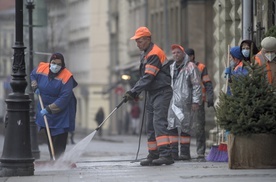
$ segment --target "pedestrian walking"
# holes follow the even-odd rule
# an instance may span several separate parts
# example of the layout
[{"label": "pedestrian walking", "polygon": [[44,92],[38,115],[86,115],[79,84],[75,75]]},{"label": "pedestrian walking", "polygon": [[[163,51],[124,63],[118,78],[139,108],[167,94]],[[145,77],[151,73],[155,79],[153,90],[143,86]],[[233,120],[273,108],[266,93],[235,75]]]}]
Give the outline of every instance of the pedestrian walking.
[{"label": "pedestrian walking", "polygon": [[213,107],[214,105],[214,97],[213,86],[210,78],[208,74],[208,71],[206,65],[200,62],[196,61],[195,57],[195,53],[194,49],[189,48],[191,49],[186,49],[185,51],[189,57],[190,61],[194,63],[198,67],[200,74],[202,90],[202,97],[203,103],[199,105],[199,109],[195,117],[194,118],[194,122],[196,139],[197,153],[197,158],[201,160],[201,159],[204,160],[205,158],[206,143],[205,126],[206,121],[205,116],[205,102],[207,102],[207,107]]},{"label": "pedestrian walking", "polygon": [[266,65],[265,71],[266,70],[267,72],[267,76],[268,82],[274,86],[276,86],[276,46],[276,38],[274,37],[265,37],[261,42],[262,49],[261,50],[255,57],[255,61],[260,65]]},{"label": "pedestrian walking", "polygon": [[[168,119],[169,123],[168,128],[170,131],[170,140],[172,151],[172,155],[175,160],[187,160],[191,159],[190,152],[191,131],[192,121],[192,116],[199,108],[202,103],[202,98],[201,83],[200,74],[196,66],[193,62],[189,61],[189,56],[184,52],[184,48],[181,46],[174,43],[171,47],[174,62],[171,66],[171,71],[173,94],[168,113]],[[180,144],[180,156],[179,153],[179,142]],[[180,138],[179,133],[178,128],[180,131]]]},{"label": "pedestrian walking", "polygon": [[[95,118],[95,120],[99,126],[103,121],[105,116],[104,111],[102,107],[100,107],[97,112]],[[102,130],[100,127],[98,131],[100,137],[101,135],[102,137]]]},{"label": "pedestrian walking", "polygon": [[141,161],[140,165],[144,166],[155,165],[160,165],[164,164],[169,165],[175,163],[171,155],[171,150],[170,146],[169,135],[167,127],[168,123],[167,118],[169,104],[172,96],[172,89],[170,85],[171,81],[170,72],[170,63],[167,59],[164,51],[152,42],[150,30],[146,27],[139,27],[136,31],[134,36],[130,38],[136,41],[138,47],[141,52],[140,65],[140,79],[136,83],[130,90],[125,93],[124,98],[128,100],[133,100],[139,96],[142,91],[146,91],[146,103],[147,121],[148,151],[149,153],[146,159]]},{"label": "pedestrian walking", "polygon": [[[76,108],[77,102],[73,90],[77,85],[77,83],[72,74],[65,66],[64,56],[60,53],[54,53],[51,57],[49,63],[41,62],[31,73],[31,85],[36,94],[39,94],[41,97],[44,105],[44,109],[41,108],[40,103],[37,104],[36,117],[36,123],[40,130],[45,130],[46,131],[45,127],[44,115],[46,115],[48,122],[50,132],[51,138],[53,143],[53,147],[55,154],[56,159],[60,157],[64,152],[66,148],[68,133],[74,131],[75,127]],[[49,140],[47,136],[48,141],[49,151],[50,151]],[[52,160],[53,158],[51,151],[50,154]]]},{"label": "pedestrian walking", "polygon": [[139,132],[140,111],[141,113],[140,108],[137,102],[134,101],[132,104],[131,111],[130,110],[131,120],[131,125],[132,133],[133,135],[137,135]]}]

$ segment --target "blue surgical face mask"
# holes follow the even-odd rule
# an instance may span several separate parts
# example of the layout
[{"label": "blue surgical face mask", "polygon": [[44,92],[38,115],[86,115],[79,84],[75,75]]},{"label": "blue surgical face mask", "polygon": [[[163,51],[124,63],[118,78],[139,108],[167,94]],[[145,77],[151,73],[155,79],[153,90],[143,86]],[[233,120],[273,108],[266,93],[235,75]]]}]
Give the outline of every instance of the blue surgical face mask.
[{"label": "blue surgical face mask", "polygon": [[54,73],[58,73],[60,71],[61,67],[60,65],[54,64],[50,64],[50,70]]},{"label": "blue surgical face mask", "polygon": [[243,56],[247,58],[250,56],[250,50],[246,49],[243,49],[242,52]]},{"label": "blue surgical face mask", "polygon": [[230,62],[230,67],[233,68],[237,65],[236,64],[232,59]]}]

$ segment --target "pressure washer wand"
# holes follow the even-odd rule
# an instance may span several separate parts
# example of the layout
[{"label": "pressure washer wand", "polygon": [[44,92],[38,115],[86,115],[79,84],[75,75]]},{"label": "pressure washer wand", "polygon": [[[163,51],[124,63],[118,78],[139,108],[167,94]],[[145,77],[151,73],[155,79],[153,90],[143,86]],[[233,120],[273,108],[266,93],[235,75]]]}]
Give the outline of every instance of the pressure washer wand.
[{"label": "pressure washer wand", "polygon": [[124,103],[128,101],[127,100],[125,97],[113,110],[104,120],[105,121],[101,121],[103,122],[94,130],[98,131],[103,124],[104,124],[106,120],[108,120],[111,115]]}]

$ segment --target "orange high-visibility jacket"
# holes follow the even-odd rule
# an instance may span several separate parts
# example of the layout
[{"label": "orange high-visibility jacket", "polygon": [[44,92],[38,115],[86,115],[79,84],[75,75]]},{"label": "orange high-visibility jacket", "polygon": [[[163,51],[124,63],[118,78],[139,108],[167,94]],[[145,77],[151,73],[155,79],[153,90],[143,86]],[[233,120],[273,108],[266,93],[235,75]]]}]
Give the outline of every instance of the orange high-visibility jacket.
[{"label": "orange high-visibility jacket", "polygon": [[267,78],[269,83],[272,84],[272,79],[273,81],[271,69],[270,65],[269,65],[261,51],[259,53],[255,55],[255,60],[260,66],[264,64],[266,64]]},{"label": "orange high-visibility jacket", "polygon": [[211,99],[213,99],[213,89],[211,79],[209,77],[208,72],[206,67],[203,63],[197,62],[196,63],[196,64],[200,72],[202,83],[202,100],[205,101],[206,101],[206,91],[207,93],[207,97]]}]

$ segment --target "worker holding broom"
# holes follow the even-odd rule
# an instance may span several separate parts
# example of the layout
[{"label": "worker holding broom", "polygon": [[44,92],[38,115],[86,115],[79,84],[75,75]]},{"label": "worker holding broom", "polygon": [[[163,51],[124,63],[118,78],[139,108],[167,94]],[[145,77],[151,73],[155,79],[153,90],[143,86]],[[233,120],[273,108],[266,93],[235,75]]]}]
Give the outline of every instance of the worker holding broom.
[{"label": "worker holding broom", "polygon": [[31,85],[33,89],[38,96],[40,100],[37,106],[36,119],[36,123],[40,130],[45,130],[47,135],[48,143],[51,159],[55,160],[55,159],[60,157],[64,153],[66,146],[68,136],[68,132],[74,131],[75,127],[76,105],[77,104],[73,89],[78,85],[74,78],[72,74],[65,66],[64,58],[61,53],[54,53],[51,57],[49,63],[41,62],[31,73]]},{"label": "worker holding broom", "polygon": [[[241,51],[240,50],[240,46],[235,46],[231,48],[230,49],[230,53],[229,57],[230,63],[230,67],[227,67],[225,70],[225,74],[228,75],[229,82],[231,82],[231,76],[246,75],[248,74],[248,70],[247,69],[244,65],[242,61],[243,59],[243,55]],[[227,94],[231,95],[230,87],[228,85],[227,88]]]},{"label": "worker holding broom", "polygon": [[168,133],[167,124],[168,126],[167,115],[170,101],[172,97],[171,79],[170,72],[170,63],[167,59],[164,51],[159,48],[156,44],[152,43],[151,38],[151,33],[147,27],[141,27],[136,30],[135,35],[131,39],[136,41],[137,45],[141,52],[140,65],[140,79],[136,83],[133,88],[126,92],[124,96],[125,100],[134,100],[143,91],[147,91],[146,101],[147,121],[148,150],[149,154],[145,160],[140,161],[140,165],[144,166],[157,165],[163,165],[161,164],[169,165],[174,163],[171,153],[170,143]]},{"label": "worker holding broom", "polygon": [[[228,95],[232,95],[230,87],[228,86],[228,82],[231,83],[231,79],[235,79],[235,77],[240,76],[244,76],[248,74],[248,70],[246,66],[243,63],[244,56],[242,53],[240,46],[235,46],[230,48],[228,58],[229,65],[230,66],[225,69],[226,78],[229,79],[226,83],[226,92]],[[207,157],[207,161],[223,162],[227,162],[228,160],[227,145],[227,136],[229,133],[229,131],[226,131],[222,129],[221,132],[220,142],[218,148],[213,148],[213,151],[212,149]]]}]

